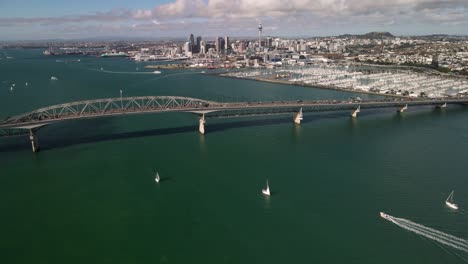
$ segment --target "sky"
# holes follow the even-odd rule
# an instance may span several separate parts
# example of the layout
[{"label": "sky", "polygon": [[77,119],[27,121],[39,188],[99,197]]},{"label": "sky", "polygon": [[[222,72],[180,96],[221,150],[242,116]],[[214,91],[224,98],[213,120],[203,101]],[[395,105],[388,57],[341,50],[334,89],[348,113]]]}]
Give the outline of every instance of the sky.
[{"label": "sky", "polygon": [[348,33],[353,34],[361,34],[373,31],[387,31],[399,36],[410,35],[446,34],[468,35],[468,0],[245,0],[105,0],[0,0],[0,40],[80,39],[93,38],[177,38],[186,37],[191,34],[209,37],[222,36],[243,37],[256,36],[258,23],[262,23],[264,36],[296,37],[329,36]]}]

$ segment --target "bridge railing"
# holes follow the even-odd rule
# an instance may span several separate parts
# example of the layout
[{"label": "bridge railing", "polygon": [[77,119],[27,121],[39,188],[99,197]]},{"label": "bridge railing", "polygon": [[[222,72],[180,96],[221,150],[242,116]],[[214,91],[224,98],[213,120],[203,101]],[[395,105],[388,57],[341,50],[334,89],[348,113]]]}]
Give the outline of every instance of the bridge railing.
[{"label": "bridge railing", "polygon": [[303,108],[303,112],[316,111],[324,111],[345,110],[354,108],[359,105],[364,108],[400,107],[406,104],[411,105],[435,105],[445,103],[468,103],[468,98],[443,98],[437,99],[405,98],[388,98],[372,100],[359,100],[353,99],[305,101],[300,100],[292,101],[248,102],[237,102],[223,103],[187,97],[167,96],[143,96],[141,97],[129,97],[89,100],[60,104],[42,108],[23,114],[11,117],[0,123],[0,127],[6,128],[11,127],[23,127],[27,125],[40,125],[49,122],[71,119],[105,116],[132,113],[156,112],[169,110],[174,111],[184,111],[200,113],[203,112],[213,112],[206,117],[213,116],[239,116],[253,114],[263,114],[285,113],[298,111],[298,108]]}]

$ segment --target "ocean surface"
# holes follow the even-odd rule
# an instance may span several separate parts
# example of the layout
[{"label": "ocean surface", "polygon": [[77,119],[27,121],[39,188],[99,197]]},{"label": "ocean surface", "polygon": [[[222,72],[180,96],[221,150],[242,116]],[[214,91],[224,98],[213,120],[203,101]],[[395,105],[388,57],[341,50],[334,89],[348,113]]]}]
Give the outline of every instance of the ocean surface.
[{"label": "ocean surface", "polygon": [[[428,108],[411,108],[400,116],[394,109],[362,111],[356,120],[351,119],[348,112],[305,113],[303,125],[293,125],[291,115],[253,118],[207,119],[205,136],[199,134],[197,116],[185,113],[148,114],[63,122],[45,127],[38,131],[41,152],[33,153],[27,136],[0,139],[0,263],[321,263],[468,263],[468,253],[427,237],[410,231],[378,216],[380,211],[468,240],[468,107],[451,106],[443,110]],[[187,96],[218,101],[248,101],[342,99],[357,95],[364,99],[373,96],[205,75],[199,70],[164,70],[158,75],[136,62],[121,58],[65,57],[43,56],[40,50],[22,50],[4,49],[0,51],[0,119],[50,105],[89,99],[119,97],[122,89],[124,96],[161,95]],[[452,211],[443,202],[453,189],[460,210]],[[268,178],[273,196],[266,198],[260,193]],[[156,169],[163,178],[159,185],[153,181]]]}]

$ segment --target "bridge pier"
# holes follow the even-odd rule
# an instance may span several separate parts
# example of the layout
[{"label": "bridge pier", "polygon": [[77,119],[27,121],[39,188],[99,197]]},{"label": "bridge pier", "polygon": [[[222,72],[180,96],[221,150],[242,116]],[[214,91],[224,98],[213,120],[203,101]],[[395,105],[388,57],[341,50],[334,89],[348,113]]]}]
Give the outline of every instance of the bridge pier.
[{"label": "bridge pier", "polygon": [[398,113],[402,113],[408,110],[408,105],[407,104],[396,111],[400,112]]},{"label": "bridge pier", "polygon": [[38,139],[36,135],[34,130],[32,129],[29,130],[30,134],[29,139],[30,139],[32,147],[32,151],[34,152],[38,152],[39,150],[39,144]]},{"label": "bridge pier", "polygon": [[445,103],[441,105],[436,105],[436,108],[441,109],[442,109],[447,107],[447,103]]},{"label": "bridge pier", "polygon": [[360,104],[356,109],[351,112],[351,117],[356,118],[358,113],[360,112]]},{"label": "bridge pier", "polygon": [[199,131],[203,136],[205,133],[205,122],[206,124],[204,113],[201,118],[199,120]]},{"label": "bridge pier", "polygon": [[303,119],[303,116],[302,107],[301,107],[299,112],[295,114],[294,118],[293,122],[294,120],[294,123],[299,125]]}]

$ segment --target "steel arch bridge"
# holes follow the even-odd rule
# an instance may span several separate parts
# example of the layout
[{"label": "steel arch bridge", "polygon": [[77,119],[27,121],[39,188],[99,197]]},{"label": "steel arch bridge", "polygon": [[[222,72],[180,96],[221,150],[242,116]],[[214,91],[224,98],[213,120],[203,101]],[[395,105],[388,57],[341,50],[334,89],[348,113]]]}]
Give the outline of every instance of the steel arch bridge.
[{"label": "steel arch bridge", "polygon": [[450,104],[468,104],[468,98],[419,99],[399,98],[360,101],[350,100],[290,101],[252,102],[229,102],[223,103],[195,98],[175,96],[141,96],[139,97],[125,97],[78,101],[45,107],[26,113],[10,117],[0,122],[0,136],[8,136],[29,134],[32,147],[34,152],[38,151],[39,146],[36,133],[43,126],[54,123],[69,120],[84,119],[133,114],[176,112],[186,112],[195,114],[199,116],[199,132],[205,135],[205,117],[217,117],[221,118],[247,116],[272,115],[294,113],[293,120],[296,124],[300,124],[303,117],[302,112],[351,110],[351,116],[355,118],[362,109],[395,107],[400,112],[406,111],[409,106],[434,106],[443,108]]},{"label": "steel arch bridge", "polygon": [[78,119],[107,116],[122,114],[137,113],[142,113],[157,112],[167,110],[177,110],[181,111],[188,110],[194,110],[209,107],[218,106],[219,103],[205,100],[187,97],[167,96],[144,96],[140,97],[132,97],[112,98],[80,101],[55,105],[42,108],[26,113],[11,117],[0,123],[0,127],[5,127],[9,124],[16,126],[20,124],[30,125],[60,121],[72,119]]}]

